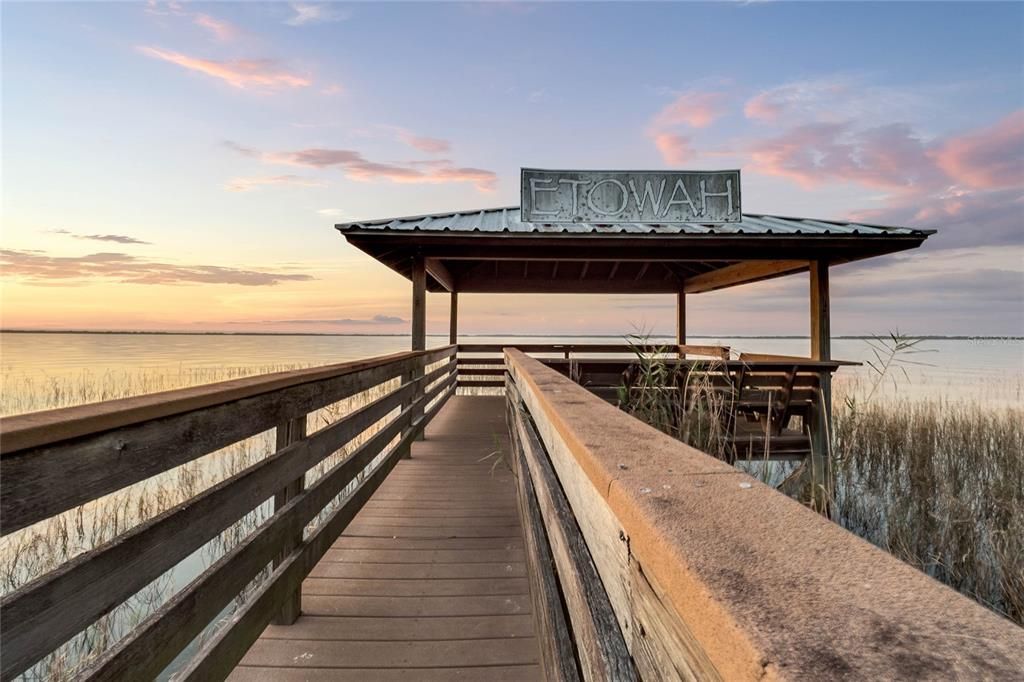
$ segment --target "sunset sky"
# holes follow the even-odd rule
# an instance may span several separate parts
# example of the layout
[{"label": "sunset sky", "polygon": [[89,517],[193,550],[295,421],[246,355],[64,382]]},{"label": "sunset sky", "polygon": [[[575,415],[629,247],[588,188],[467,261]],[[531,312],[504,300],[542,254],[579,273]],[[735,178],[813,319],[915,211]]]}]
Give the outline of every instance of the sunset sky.
[{"label": "sunset sky", "polygon": [[[1024,4],[722,2],[665,4],[387,3],[2,3],[2,327],[7,328],[408,333],[409,283],[344,242],[332,225],[345,221],[518,204],[519,168],[742,168],[744,211],[940,229],[921,250],[834,269],[833,333],[1023,334],[1024,320]],[[673,330],[673,298],[666,296],[536,296],[464,295],[459,327],[467,333],[570,334]],[[691,298],[691,334],[804,334],[807,330],[807,275]],[[428,331],[447,330],[447,296],[429,296]]]}]

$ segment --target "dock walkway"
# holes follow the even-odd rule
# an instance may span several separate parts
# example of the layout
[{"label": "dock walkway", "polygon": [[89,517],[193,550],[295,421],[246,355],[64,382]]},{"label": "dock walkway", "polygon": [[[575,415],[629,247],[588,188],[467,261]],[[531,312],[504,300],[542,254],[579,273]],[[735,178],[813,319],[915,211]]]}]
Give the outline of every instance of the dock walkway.
[{"label": "dock walkway", "polygon": [[[539,680],[542,676],[534,627],[514,479],[506,463],[509,451],[503,396],[453,396],[426,429],[426,439],[413,443],[411,459],[401,461],[302,585],[302,616],[291,626],[269,626],[229,678],[236,681],[345,680]],[[500,451],[506,459],[496,462],[495,451]]]}]

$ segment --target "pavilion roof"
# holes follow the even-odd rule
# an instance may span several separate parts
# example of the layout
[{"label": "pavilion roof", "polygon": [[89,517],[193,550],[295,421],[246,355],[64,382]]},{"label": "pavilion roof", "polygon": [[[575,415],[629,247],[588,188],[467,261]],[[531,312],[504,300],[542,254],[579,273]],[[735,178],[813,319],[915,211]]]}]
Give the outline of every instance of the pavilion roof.
[{"label": "pavilion roof", "polygon": [[841,263],[918,247],[934,231],[897,226],[744,213],[740,222],[717,224],[694,223],[672,224],[648,223],[603,224],[522,222],[519,207],[500,208],[351,222],[335,226],[351,243],[406,277],[411,275],[413,257],[426,258],[429,290],[507,293],[659,293],[708,291],[806,270],[810,259]]}]

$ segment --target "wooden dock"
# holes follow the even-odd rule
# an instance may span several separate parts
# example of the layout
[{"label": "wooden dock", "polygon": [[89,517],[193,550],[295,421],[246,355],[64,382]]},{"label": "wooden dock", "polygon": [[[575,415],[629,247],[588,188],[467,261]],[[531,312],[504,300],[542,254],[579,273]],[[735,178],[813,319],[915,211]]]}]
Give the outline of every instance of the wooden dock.
[{"label": "wooden dock", "polygon": [[232,674],[231,680],[451,680],[455,679],[532,680],[541,679],[514,479],[507,465],[509,454],[504,397],[459,396],[451,398],[426,429],[426,439],[413,443],[411,459],[402,460],[303,583],[302,616],[291,626],[269,626]]}]

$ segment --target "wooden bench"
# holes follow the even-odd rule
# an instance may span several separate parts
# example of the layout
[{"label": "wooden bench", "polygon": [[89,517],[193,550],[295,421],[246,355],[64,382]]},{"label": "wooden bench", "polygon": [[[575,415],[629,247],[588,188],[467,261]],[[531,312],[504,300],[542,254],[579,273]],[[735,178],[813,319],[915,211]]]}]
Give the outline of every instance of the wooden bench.
[{"label": "wooden bench", "polygon": [[[843,361],[817,361],[806,357],[742,353],[737,360],[681,361],[668,366],[673,375],[668,387],[682,397],[681,414],[693,410],[697,401],[705,401],[705,405],[721,412],[730,461],[749,458],[801,459],[811,453],[811,426],[821,405],[821,375],[835,371],[839,366],[857,364]],[[620,381],[625,390],[636,390],[641,371],[635,362],[623,369]],[[611,367],[606,367],[600,378],[607,382]],[[604,387],[597,392],[608,399],[609,391]]]}]

